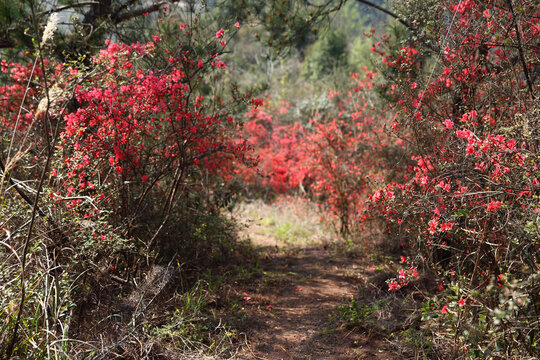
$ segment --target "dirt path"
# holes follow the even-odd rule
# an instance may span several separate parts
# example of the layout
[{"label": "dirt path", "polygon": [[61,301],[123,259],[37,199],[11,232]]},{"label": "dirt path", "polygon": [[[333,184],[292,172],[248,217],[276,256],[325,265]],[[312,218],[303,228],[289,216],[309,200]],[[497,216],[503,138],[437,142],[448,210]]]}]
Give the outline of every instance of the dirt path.
[{"label": "dirt path", "polygon": [[[339,326],[335,318],[337,312],[336,307],[350,304],[350,298],[358,293],[359,280],[365,273],[366,261],[338,255],[329,250],[328,241],[320,238],[314,240],[311,232],[305,232],[301,238],[297,237],[290,241],[278,231],[268,231],[269,224],[274,225],[277,230],[282,226],[262,215],[255,219],[248,219],[248,226],[246,231],[254,244],[260,249],[261,259],[259,265],[261,273],[257,280],[243,286],[243,309],[245,317],[247,344],[238,358],[247,359],[394,359],[389,342],[366,330],[350,329]],[[295,231],[291,226],[286,226],[291,234]],[[298,220],[288,218],[293,222]]]}]

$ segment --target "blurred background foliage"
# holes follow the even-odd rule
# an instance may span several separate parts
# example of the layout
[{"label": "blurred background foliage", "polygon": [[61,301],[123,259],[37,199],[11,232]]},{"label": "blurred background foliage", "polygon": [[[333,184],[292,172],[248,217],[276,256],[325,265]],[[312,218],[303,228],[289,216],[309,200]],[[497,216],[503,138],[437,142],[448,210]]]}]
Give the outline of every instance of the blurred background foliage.
[{"label": "blurred background foliage", "polygon": [[[307,2],[286,0],[276,0],[265,2],[250,0],[237,0],[179,1],[159,2],[135,0],[78,1],[70,0],[0,0],[0,51],[3,59],[16,60],[23,52],[33,49],[32,38],[38,38],[52,12],[57,11],[60,15],[59,31],[55,35],[54,55],[60,60],[73,60],[94,53],[102,47],[105,39],[127,43],[150,41],[153,34],[164,34],[163,39],[171,44],[177,41],[180,23],[189,23],[196,16],[205,23],[205,28],[225,27],[237,22],[242,25],[228,48],[228,82],[236,84],[241,92],[248,92],[255,96],[266,96],[278,105],[282,101],[289,103],[291,113],[299,116],[311,115],[325,106],[318,100],[327,87],[339,88],[349,73],[362,70],[364,66],[372,69],[371,50],[371,39],[365,35],[370,34],[373,28],[379,33],[394,23],[389,16],[378,10],[361,2],[340,0]],[[390,0],[378,0],[373,3],[384,8],[393,8]]]}]

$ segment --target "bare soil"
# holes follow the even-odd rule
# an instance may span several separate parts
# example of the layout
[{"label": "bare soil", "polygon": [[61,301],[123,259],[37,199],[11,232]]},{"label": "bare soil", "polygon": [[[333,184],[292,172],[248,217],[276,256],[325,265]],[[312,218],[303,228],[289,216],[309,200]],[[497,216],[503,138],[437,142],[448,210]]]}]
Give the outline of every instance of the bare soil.
[{"label": "bare soil", "polygon": [[374,292],[385,291],[386,284],[374,284],[364,280],[372,277],[374,269],[372,262],[365,256],[350,257],[337,253],[328,241],[320,238],[313,241],[284,241],[276,238],[264,227],[264,218],[255,216],[246,220],[247,226],[246,233],[260,252],[259,262],[260,276],[244,284],[238,284],[238,293],[242,300],[242,310],[245,316],[245,329],[246,343],[239,355],[240,359],[397,359],[401,356],[392,352],[392,344],[375,329],[342,326],[336,318],[337,306],[350,304],[351,297],[372,287]]}]

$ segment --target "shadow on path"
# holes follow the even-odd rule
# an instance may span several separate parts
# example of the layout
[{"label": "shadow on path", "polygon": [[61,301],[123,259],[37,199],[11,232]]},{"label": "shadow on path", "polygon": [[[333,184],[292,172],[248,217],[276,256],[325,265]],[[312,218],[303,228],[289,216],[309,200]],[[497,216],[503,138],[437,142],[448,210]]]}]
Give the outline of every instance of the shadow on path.
[{"label": "shadow on path", "polygon": [[336,306],[350,303],[350,298],[358,291],[356,274],[362,267],[361,260],[332,258],[323,244],[306,247],[290,247],[283,251],[271,246],[264,246],[262,252],[266,256],[260,263],[263,274],[257,282],[246,286],[245,291],[249,298],[243,303],[247,319],[246,333],[248,344],[241,355],[242,359],[392,359],[398,358],[389,351],[390,344],[381,339],[356,329],[352,330],[338,328],[329,319],[336,310]]}]

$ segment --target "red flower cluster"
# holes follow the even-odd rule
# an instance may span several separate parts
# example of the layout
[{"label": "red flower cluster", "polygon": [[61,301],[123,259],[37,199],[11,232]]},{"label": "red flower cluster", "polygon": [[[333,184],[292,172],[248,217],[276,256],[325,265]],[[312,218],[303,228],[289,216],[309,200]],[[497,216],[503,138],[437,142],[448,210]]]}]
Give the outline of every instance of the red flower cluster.
[{"label": "red flower cluster", "polygon": [[[383,179],[381,170],[387,165],[376,154],[386,146],[387,137],[383,130],[381,118],[374,115],[377,111],[373,104],[373,99],[364,95],[374,96],[373,92],[375,73],[366,70],[364,78],[357,74],[352,74],[351,90],[342,95],[337,91],[329,91],[329,97],[333,102],[333,115],[322,116],[318,114],[307,123],[282,124],[280,116],[287,113],[288,105],[283,103],[276,115],[271,115],[269,107],[254,109],[248,113],[243,136],[247,137],[260,161],[258,172],[251,169],[238,170],[249,184],[270,188],[277,192],[283,192],[297,188],[305,195],[321,200],[327,219],[333,220],[339,232],[344,233],[358,230],[366,217],[364,210],[364,201],[376,182]],[[393,193],[389,190],[384,196],[392,199]]]}]

